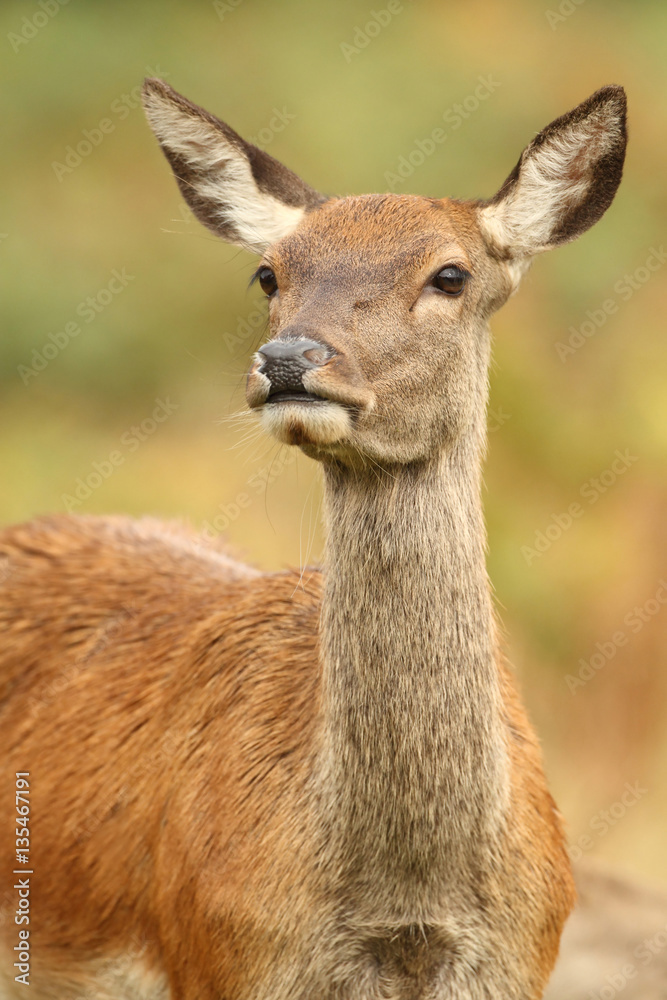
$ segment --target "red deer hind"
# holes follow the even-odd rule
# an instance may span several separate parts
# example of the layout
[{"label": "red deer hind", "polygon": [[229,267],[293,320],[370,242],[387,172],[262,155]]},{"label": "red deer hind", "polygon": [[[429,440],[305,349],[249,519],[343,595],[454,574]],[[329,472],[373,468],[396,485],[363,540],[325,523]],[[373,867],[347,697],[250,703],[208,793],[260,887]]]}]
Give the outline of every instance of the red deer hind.
[{"label": "red deer hind", "polygon": [[[3,802],[13,795],[15,772],[30,771],[33,879],[30,980],[33,999],[87,996],[144,1000],[537,1000],[543,993],[575,895],[560,820],[545,783],[538,746],[498,647],[485,561],[485,533],[480,496],[490,342],[487,320],[514,291],[532,256],[578,236],[596,222],[611,203],[621,176],[626,139],[624,91],[607,86],[537,134],[494,199],[470,202],[389,194],[338,198],[321,196],[278,162],[159,80],[147,80],[143,96],[148,119],[194,214],[221,238],[262,255],[256,276],[269,301],[270,339],[253,358],[246,397],[266,431],[322,463],[328,535],[324,568],[300,588],[298,572],[262,574],[176,528],[149,520],[55,516],[4,530],[0,543],[6,566],[0,590]],[[9,959],[0,990],[3,999],[25,995]],[[14,955],[18,927],[4,923],[5,956]],[[14,853],[4,856],[3,872],[16,867]]]}]

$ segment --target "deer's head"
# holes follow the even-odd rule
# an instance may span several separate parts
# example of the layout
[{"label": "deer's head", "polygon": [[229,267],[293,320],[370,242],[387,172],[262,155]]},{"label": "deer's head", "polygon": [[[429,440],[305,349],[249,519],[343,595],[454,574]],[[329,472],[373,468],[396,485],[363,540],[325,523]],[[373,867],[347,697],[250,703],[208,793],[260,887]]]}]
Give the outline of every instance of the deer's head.
[{"label": "deer's head", "polygon": [[610,205],[620,181],[626,145],[625,94],[619,86],[604,87],[566,115],[555,120],[534,138],[497,194],[487,202],[388,194],[338,198],[323,197],[265,152],[241,139],[231,128],[157,80],[147,80],[143,91],[147,115],[189,206],[200,221],[222,238],[262,256],[256,277],[268,298],[271,338],[254,356],[247,383],[247,403],[259,412],[264,426],[282,442],[298,445],[315,458],[354,464],[366,458],[383,463],[403,463],[433,457],[479,423],[483,417],[489,349],[487,319],[513,292],[533,255],[575,238],[592,226]]}]

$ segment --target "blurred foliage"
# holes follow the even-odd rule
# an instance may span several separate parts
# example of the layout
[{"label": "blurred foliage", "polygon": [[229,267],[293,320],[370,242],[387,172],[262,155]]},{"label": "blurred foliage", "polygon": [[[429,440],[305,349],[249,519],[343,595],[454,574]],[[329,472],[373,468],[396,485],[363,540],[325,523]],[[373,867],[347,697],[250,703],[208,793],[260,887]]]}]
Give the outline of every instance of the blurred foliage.
[{"label": "blurred foliage", "polygon": [[[244,368],[264,332],[263,305],[246,288],[254,258],[216,241],[190,218],[139,108],[136,88],[146,73],[160,76],[250,137],[263,136],[266,148],[324,191],[346,193],[387,189],[387,176],[445,120],[447,137],[398,189],[427,195],[488,196],[496,190],[535,131],[605,83],[622,82],[629,92],[631,135],[625,178],[611,212],[579,242],[536,262],[520,294],[496,317],[486,501],[490,536],[490,570],[507,633],[507,651],[519,671],[543,743],[553,786],[575,838],[590,829],[590,819],[620,797],[625,781],[641,781],[648,794],[603,837],[596,835],[594,853],[666,879],[667,607],[661,605],[631,634],[623,619],[657,594],[666,566],[667,347],[664,334],[667,268],[637,273],[665,237],[667,7],[659,0],[586,0],[582,3],[473,0],[465,4],[407,0],[373,38],[363,28],[386,3],[208,2],[45,2],[1,5],[4,203],[0,209],[0,291],[5,315],[0,346],[2,491],[0,517],[3,522],[66,506],[78,483],[98,471],[99,484],[73,510],[159,513],[222,526],[245,556],[269,568],[320,557],[319,482],[315,466],[255,436],[242,411]],[[567,682],[619,628],[629,635],[587,683],[571,692]],[[617,448],[637,459],[591,502],[581,496],[583,484],[610,469]],[[584,511],[543,553],[531,559],[524,552],[576,501]],[[563,361],[557,349],[611,298],[619,306]],[[492,93],[464,116],[452,109],[474,94],[480,78],[494,81]],[[158,398],[176,407],[167,420],[150,423]],[[276,108],[287,121],[283,130],[267,133]],[[113,271],[126,274],[124,285],[107,294]],[[28,377],[38,353],[49,363]],[[114,450],[123,460],[104,477]],[[637,271],[631,295],[619,291]]]}]

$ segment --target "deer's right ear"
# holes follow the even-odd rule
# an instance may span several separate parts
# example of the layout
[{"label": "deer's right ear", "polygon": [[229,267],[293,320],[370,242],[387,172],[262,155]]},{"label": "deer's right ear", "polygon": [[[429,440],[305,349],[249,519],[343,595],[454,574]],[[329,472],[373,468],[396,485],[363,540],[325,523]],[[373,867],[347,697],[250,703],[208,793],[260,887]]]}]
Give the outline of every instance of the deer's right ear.
[{"label": "deer's right ear", "polygon": [[625,92],[621,86],[608,86],[598,91],[570,112],[555,120],[538,134],[524,151],[517,165],[494,198],[480,208],[479,219],[483,231],[496,251],[508,259],[525,258],[577,237],[597,222],[612,202],[621,178],[627,141]]},{"label": "deer's right ear", "polygon": [[294,230],[306,212],[326,200],[283,165],[260,149],[244,140],[226,124],[186,99],[161,80],[146,79],[143,88],[143,104],[149,122],[171,166],[186,202],[199,220],[221,238],[260,255],[274,242]]}]

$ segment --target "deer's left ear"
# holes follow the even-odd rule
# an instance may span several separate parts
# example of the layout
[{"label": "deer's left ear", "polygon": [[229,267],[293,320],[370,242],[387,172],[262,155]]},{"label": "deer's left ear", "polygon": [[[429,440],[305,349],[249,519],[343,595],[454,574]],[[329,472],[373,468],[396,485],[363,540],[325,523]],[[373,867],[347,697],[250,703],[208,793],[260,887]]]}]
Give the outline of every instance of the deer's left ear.
[{"label": "deer's left ear", "polygon": [[242,138],[229,126],[182,96],[161,80],[146,79],[143,90],[143,103],[148,120],[171,166],[184,198],[198,219],[221,238],[260,255],[274,242],[294,230],[307,210],[326,200],[275,159]]},{"label": "deer's left ear", "polygon": [[558,118],[541,131],[524,151],[517,165],[493,199],[480,207],[479,216],[481,228],[493,247],[506,258],[524,258],[576,238],[598,221],[612,202],[621,178],[627,138],[626,123],[626,97],[622,86],[608,86],[598,91],[570,112]]}]

